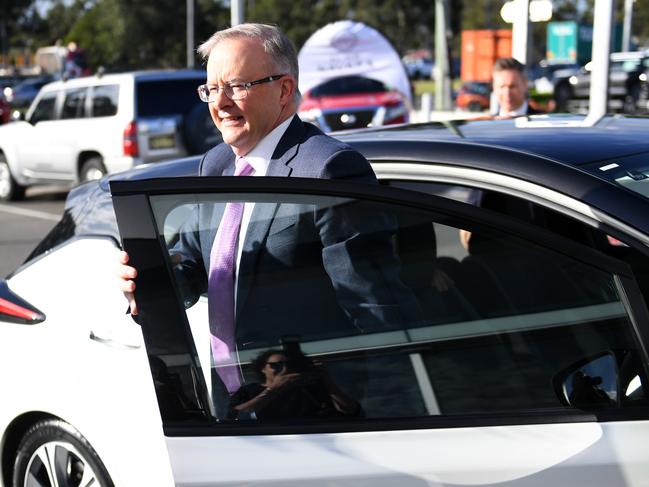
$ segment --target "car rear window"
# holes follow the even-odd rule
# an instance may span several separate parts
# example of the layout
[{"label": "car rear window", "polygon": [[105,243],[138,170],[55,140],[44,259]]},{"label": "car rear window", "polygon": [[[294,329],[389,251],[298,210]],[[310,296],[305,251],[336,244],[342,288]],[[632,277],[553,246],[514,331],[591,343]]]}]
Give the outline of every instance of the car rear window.
[{"label": "car rear window", "polygon": [[136,81],[137,117],[156,117],[181,114],[186,114],[200,102],[197,93],[197,87],[204,81],[195,78],[191,79],[183,79],[140,81]]},{"label": "car rear window", "polygon": [[388,91],[384,84],[376,80],[360,77],[341,77],[326,82],[312,89],[311,94],[315,97],[340,95],[343,94],[353,94],[376,93]]}]

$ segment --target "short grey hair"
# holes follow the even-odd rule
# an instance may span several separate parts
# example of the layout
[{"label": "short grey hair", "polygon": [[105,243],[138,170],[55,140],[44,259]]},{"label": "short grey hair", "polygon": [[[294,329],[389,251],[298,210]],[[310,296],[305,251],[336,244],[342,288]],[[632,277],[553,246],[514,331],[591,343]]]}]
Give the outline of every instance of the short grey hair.
[{"label": "short grey hair", "polygon": [[506,58],[498,58],[494,64],[492,72],[495,73],[510,70],[519,72],[526,79],[526,69],[524,65],[516,59],[512,57]]},{"label": "short grey hair", "polygon": [[[255,39],[261,41],[265,52],[270,56],[275,69],[282,71],[268,74],[290,74],[299,84],[299,69],[297,52],[292,42],[277,26],[258,23],[243,23],[215,33],[198,47],[197,51],[203,60],[207,60],[214,48],[224,40],[233,39]],[[295,101],[299,103],[301,97],[297,87]]]}]

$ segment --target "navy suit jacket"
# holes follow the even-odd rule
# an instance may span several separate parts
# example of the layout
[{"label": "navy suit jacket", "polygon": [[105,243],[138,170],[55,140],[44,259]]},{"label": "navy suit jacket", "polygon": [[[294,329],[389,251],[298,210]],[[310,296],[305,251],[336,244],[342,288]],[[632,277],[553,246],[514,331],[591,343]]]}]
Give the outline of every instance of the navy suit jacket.
[{"label": "navy suit jacket", "polygon": [[[281,335],[299,335],[306,339],[319,339],[343,334],[400,328],[410,319],[417,306],[412,295],[399,279],[400,268],[391,238],[396,226],[396,218],[361,203],[342,205],[335,208],[293,203],[272,204],[256,203],[246,235],[239,267],[236,306],[237,341],[240,348],[276,347]],[[324,134],[316,127],[295,116],[277,146],[268,167],[267,176],[343,179],[378,184],[369,162],[351,147]],[[210,205],[197,211],[171,253],[182,253],[182,286],[187,305],[196,299],[198,293],[205,293],[211,248],[224,206]],[[220,144],[205,154],[200,164],[199,175],[212,176],[233,175],[235,155],[228,145]]]}]

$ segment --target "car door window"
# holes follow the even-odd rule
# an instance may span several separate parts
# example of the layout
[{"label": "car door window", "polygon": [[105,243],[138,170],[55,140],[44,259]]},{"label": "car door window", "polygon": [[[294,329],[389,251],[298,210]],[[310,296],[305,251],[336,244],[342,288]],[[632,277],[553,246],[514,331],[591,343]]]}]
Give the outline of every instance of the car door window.
[{"label": "car door window", "polygon": [[92,92],[92,117],[101,117],[112,116],[117,113],[119,94],[119,85],[98,85],[93,87]]},{"label": "car door window", "polygon": [[72,119],[84,117],[85,112],[86,88],[75,88],[77,89],[65,90],[64,99],[60,119]]},{"label": "car door window", "polygon": [[53,120],[55,116],[56,101],[58,93],[54,92],[43,94],[43,96],[34,109],[33,113],[31,114],[30,121],[33,124],[43,121]]},{"label": "car door window", "polygon": [[[156,307],[167,306],[160,293],[173,298],[178,309],[187,308],[178,322],[160,311],[155,326],[155,344],[148,344],[163,417],[189,420],[201,410],[222,425],[303,424],[453,416],[564,411],[567,407],[620,409],[646,403],[646,376],[628,302],[623,298],[625,286],[633,286],[624,266],[589,249],[543,236],[532,228],[496,223],[486,215],[487,224],[480,224],[482,210],[434,198],[446,211],[409,204],[389,203],[360,197],[281,194],[188,195],[153,195],[148,199],[155,217],[155,242],[161,246],[173,292],[158,290],[150,296]],[[224,362],[215,358],[214,337],[220,335],[210,317],[208,291],[210,249],[226,204],[243,201],[254,205],[243,242],[234,279],[236,311],[233,351]],[[458,239],[459,229],[469,229],[482,240],[479,247],[468,253]],[[233,387],[226,386],[224,374],[235,371],[239,382]],[[142,238],[124,241],[137,250]],[[161,286],[159,278],[150,278],[152,287]]]}]

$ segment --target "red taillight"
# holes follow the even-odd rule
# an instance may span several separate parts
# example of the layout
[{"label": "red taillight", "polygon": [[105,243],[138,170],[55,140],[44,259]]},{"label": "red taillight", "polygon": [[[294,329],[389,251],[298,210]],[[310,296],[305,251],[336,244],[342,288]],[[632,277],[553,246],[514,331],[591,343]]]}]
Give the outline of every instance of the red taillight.
[{"label": "red taillight", "polygon": [[0,299],[0,314],[8,315],[9,316],[24,320],[32,321],[36,321],[39,317],[39,313],[35,312],[6,300],[1,298]]},{"label": "red taillight", "polygon": [[138,157],[139,155],[139,149],[137,139],[137,126],[136,122],[132,121],[127,126],[124,130],[123,135],[123,153],[125,156]]},{"label": "red taillight", "polygon": [[39,323],[45,320],[45,316],[38,310],[13,293],[8,287],[6,281],[2,280],[0,283],[0,321],[5,321],[24,324],[34,324]]}]

